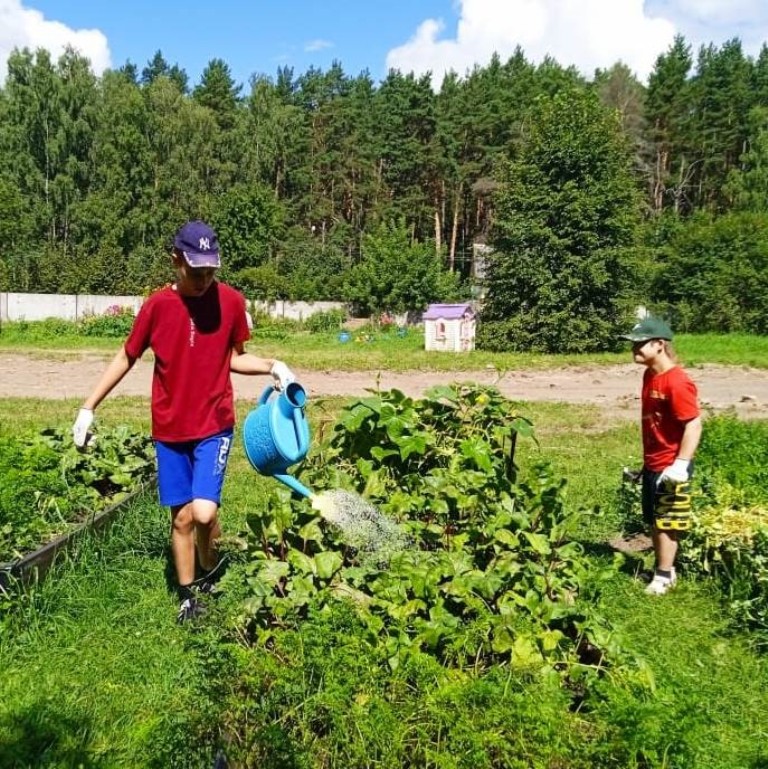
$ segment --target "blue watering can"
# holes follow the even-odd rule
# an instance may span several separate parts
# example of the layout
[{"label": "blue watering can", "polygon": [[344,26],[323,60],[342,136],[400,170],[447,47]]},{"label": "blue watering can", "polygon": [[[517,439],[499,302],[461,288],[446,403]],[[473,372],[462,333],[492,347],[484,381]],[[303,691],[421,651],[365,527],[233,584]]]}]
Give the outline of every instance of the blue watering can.
[{"label": "blue watering can", "polygon": [[290,466],[304,459],[308,451],[310,439],[309,428],[304,409],[307,398],[305,389],[296,382],[291,382],[282,392],[270,385],[264,390],[255,408],[247,415],[243,427],[243,440],[246,455],[251,464],[260,474],[274,477],[302,496],[312,498],[312,492],[286,471]]}]

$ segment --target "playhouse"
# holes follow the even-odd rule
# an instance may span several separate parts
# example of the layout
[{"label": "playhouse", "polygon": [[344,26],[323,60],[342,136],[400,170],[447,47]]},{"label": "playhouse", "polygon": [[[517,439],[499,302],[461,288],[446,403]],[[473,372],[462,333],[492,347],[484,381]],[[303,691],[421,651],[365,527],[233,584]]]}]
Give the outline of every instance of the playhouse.
[{"label": "playhouse", "polygon": [[475,313],[470,304],[431,304],[423,314],[425,341],[425,351],[433,351],[460,352],[473,350],[475,346],[475,330],[476,326]]}]

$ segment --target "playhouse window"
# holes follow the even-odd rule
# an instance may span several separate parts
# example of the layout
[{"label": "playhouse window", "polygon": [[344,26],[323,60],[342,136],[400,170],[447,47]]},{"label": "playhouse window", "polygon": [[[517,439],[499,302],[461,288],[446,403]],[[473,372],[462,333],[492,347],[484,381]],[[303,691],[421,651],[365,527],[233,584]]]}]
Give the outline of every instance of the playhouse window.
[{"label": "playhouse window", "polygon": [[435,338],[438,340],[444,340],[446,337],[446,329],[444,321],[437,321],[435,328]]}]

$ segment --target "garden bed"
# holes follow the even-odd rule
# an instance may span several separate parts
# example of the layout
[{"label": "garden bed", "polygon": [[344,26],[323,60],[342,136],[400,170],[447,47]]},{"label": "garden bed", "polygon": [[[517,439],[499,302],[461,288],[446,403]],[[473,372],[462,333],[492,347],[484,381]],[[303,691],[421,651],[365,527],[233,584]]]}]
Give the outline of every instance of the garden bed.
[{"label": "garden bed", "polygon": [[14,578],[35,573],[42,576],[56,557],[73,539],[85,530],[97,530],[108,523],[125,502],[154,482],[155,472],[154,456],[150,438],[123,426],[100,432],[95,442],[85,450],[76,449],[67,430],[47,429],[35,434],[9,437],[0,435],[0,564],[1,584],[7,586]]},{"label": "garden bed", "polygon": [[68,552],[75,540],[84,534],[101,532],[112,523],[128,503],[155,485],[155,478],[144,483],[114,504],[98,512],[91,513],[87,520],[66,533],[58,536],[35,550],[13,561],[0,564],[0,590],[8,592],[17,584],[23,585],[42,580],[59,555]]}]

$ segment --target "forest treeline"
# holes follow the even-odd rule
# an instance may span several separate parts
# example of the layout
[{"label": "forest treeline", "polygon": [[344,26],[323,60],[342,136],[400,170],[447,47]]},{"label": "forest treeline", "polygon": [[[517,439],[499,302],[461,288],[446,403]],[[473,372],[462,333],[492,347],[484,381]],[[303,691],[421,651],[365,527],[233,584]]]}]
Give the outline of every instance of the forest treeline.
[{"label": "forest treeline", "polygon": [[[167,252],[174,232],[186,218],[206,218],[218,229],[224,253],[224,277],[255,298],[345,299],[363,311],[417,309],[429,300],[459,298],[481,289],[487,296],[488,346],[507,346],[529,331],[529,348],[575,348],[595,326],[558,332],[580,309],[599,316],[602,337],[607,340],[637,302],[659,309],[681,329],[768,332],[768,46],[753,58],[744,53],[739,39],[694,50],[679,36],[657,62],[645,85],[621,62],[588,78],[550,58],[534,65],[519,48],[509,59],[445,77],[437,93],[429,77],[392,71],[376,84],[367,72],[350,77],[339,64],[298,74],[286,66],[273,76],[254,75],[246,86],[236,83],[225,60],[212,59],[195,85],[159,51],[143,70],[130,63],[96,78],[87,60],[70,49],[56,62],[44,50],[13,52],[0,98],[0,288],[13,291],[144,293],[169,279]],[[490,257],[478,244],[496,249]]]}]

